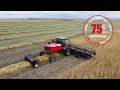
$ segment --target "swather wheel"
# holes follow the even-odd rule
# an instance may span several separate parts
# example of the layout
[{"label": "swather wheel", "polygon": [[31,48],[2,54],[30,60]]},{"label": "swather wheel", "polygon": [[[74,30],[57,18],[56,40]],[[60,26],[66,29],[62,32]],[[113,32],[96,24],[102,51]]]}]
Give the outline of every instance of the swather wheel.
[{"label": "swather wheel", "polygon": [[45,52],[40,52],[40,56],[42,56],[44,53]]},{"label": "swather wheel", "polygon": [[37,64],[35,64],[34,67],[36,68],[40,65]]},{"label": "swather wheel", "polygon": [[71,53],[70,49],[65,49],[63,53],[64,53],[65,56],[69,56]]},{"label": "swather wheel", "polygon": [[52,56],[49,58],[50,62],[52,62],[56,59],[54,58],[56,57]]}]

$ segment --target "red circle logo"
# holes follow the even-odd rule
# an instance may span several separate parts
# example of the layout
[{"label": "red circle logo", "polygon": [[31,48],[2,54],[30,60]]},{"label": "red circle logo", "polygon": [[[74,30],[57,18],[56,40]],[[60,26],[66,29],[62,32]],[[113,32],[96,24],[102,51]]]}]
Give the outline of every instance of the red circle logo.
[{"label": "red circle logo", "polygon": [[113,26],[110,20],[104,16],[100,15],[95,15],[86,20],[85,24],[84,22],[83,33],[85,38],[90,44],[98,46],[104,45],[110,41],[113,35]]}]

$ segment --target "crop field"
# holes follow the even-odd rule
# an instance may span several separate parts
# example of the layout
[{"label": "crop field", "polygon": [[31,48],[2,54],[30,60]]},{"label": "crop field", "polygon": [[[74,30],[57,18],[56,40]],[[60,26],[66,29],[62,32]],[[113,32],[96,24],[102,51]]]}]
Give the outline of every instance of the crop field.
[{"label": "crop field", "polygon": [[27,68],[20,70],[15,73],[9,75],[0,76],[0,78],[39,78],[37,79],[46,78],[120,78],[120,67],[119,69],[120,61],[120,55],[119,57],[120,51],[119,45],[120,43],[120,37],[119,39],[120,31],[119,32],[120,25],[119,20],[111,20],[114,27],[114,35],[112,39],[109,43],[105,45],[100,47],[91,45],[86,41],[82,34],[83,31],[82,31],[85,20],[58,20],[54,19],[56,20],[0,20],[0,68],[13,64],[17,63],[24,60],[24,56],[29,53],[32,54],[38,54],[43,48],[44,44],[53,39],[56,37],[67,37],[71,38],[72,43],[84,46],[88,46],[94,48],[95,48],[96,52],[97,52],[97,56],[89,60],[85,60],[82,58],[76,58],[73,56],[64,57],[63,59],[50,63],[45,62],[40,66],[36,69],[31,68]]},{"label": "crop field", "polygon": [[[82,29],[79,25],[79,23],[83,23],[84,22],[76,21],[70,21],[52,20],[46,20],[38,21],[40,20],[32,21],[31,21],[27,20],[29,21],[18,22],[20,21],[8,22],[9,21],[4,22],[0,22],[0,51],[1,53],[0,67],[16,62],[23,59],[24,56],[22,58],[21,52],[22,53],[25,53],[22,55],[24,55],[29,52],[23,52],[28,48],[32,50],[31,47],[37,47],[38,49],[37,51],[34,51],[34,53],[39,51],[38,50],[42,50],[39,48],[43,48],[40,45],[40,43],[46,42],[45,41],[56,37],[63,36],[67,37],[76,35],[80,35],[82,30],[80,29]],[[21,55],[21,56],[17,57],[17,55]],[[31,51],[28,53],[32,53]],[[14,54],[15,53],[17,54]]]}]

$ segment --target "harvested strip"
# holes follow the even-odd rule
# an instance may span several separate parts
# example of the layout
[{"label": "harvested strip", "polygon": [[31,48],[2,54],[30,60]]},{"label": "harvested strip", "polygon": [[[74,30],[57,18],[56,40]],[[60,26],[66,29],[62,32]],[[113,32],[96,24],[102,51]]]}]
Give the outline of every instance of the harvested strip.
[{"label": "harvested strip", "polygon": [[12,37],[4,38],[0,38],[0,41],[7,40],[16,39],[29,37],[34,36],[45,35],[50,34],[54,34],[64,32],[74,31],[72,30],[65,30],[63,31],[56,32],[48,33],[38,34],[28,35],[20,36]]},{"label": "harvested strip", "polygon": [[15,64],[10,65],[6,67],[0,69],[0,75],[5,74],[7,74],[15,72],[18,70],[31,66],[31,64],[29,62],[25,61]]},{"label": "harvested strip", "polygon": [[[15,64],[14,64],[1,68],[0,69],[0,75],[8,74],[13,73],[17,71],[25,68],[33,66],[27,61],[23,61]],[[49,55],[45,54],[47,55],[41,56],[36,57],[36,59],[40,61],[41,62],[49,60]],[[56,58],[61,57],[61,54],[60,53],[56,53],[55,56]]]},{"label": "harvested strip", "polygon": [[[25,46],[38,44],[49,41],[49,40],[53,40],[53,38],[49,38],[51,39],[43,40],[39,40],[33,41],[29,43],[23,43],[12,45],[1,47],[0,46],[0,51],[8,49],[16,48]],[[81,34],[75,34],[77,35],[71,35],[67,37],[72,37],[80,35]]]},{"label": "harvested strip", "polygon": [[15,34],[28,33],[32,32],[45,31],[53,31],[62,29],[66,30],[64,29],[68,29],[77,28],[75,27],[70,27],[72,28],[68,27],[70,28],[62,27],[64,28],[47,28],[40,30],[34,30],[30,31],[32,30],[27,31],[23,31],[19,32],[17,31],[19,30],[14,30],[18,32],[13,32],[12,31],[8,33],[0,33],[0,35],[6,35]]},{"label": "harvested strip", "polygon": [[39,43],[45,42],[46,40],[45,41],[41,40],[37,41],[35,41],[28,43],[24,43],[13,45],[6,46],[2,47],[0,47],[0,50],[3,50],[15,48],[24,46],[31,45]]},{"label": "harvested strip", "polygon": [[[46,27],[48,28],[44,27],[32,28],[27,28],[25,29],[31,31],[32,29],[32,31],[37,29],[48,30],[53,29],[51,30],[61,29],[74,28],[76,28],[76,26],[72,27],[74,26],[70,27]],[[16,31],[22,31],[23,32],[24,31],[23,28],[15,28],[11,30],[9,29],[11,28],[8,28],[4,29],[6,28],[2,29],[0,27],[0,32],[7,32],[11,31],[9,32]]]}]

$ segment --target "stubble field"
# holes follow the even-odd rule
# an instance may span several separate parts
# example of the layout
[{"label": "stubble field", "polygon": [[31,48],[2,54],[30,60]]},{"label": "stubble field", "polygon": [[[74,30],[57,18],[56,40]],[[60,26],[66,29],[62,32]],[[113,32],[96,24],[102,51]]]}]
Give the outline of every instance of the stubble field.
[{"label": "stubble field", "polygon": [[76,58],[72,55],[56,61],[52,63],[46,62],[36,69],[32,68],[26,68],[15,73],[10,74],[2,76],[0,76],[0,78],[36,78],[40,79],[49,78],[96,78],[120,78],[120,67],[119,69],[120,63],[120,55],[119,57],[120,51],[119,45],[120,43],[119,39],[120,41],[119,34],[120,36],[119,25],[119,21],[112,21],[113,25],[115,29],[114,31],[114,35],[112,39],[109,43],[105,45],[100,47],[91,45],[86,41],[82,34],[82,31],[83,25],[85,21],[83,20],[1,20],[0,23],[0,68],[19,62],[24,60],[24,56],[29,53],[33,54],[37,54],[42,50],[45,43],[49,40],[56,37],[70,37],[72,43],[84,46],[88,46],[96,49],[97,55],[97,56],[89,60],[84,60],[84,58]]}]

